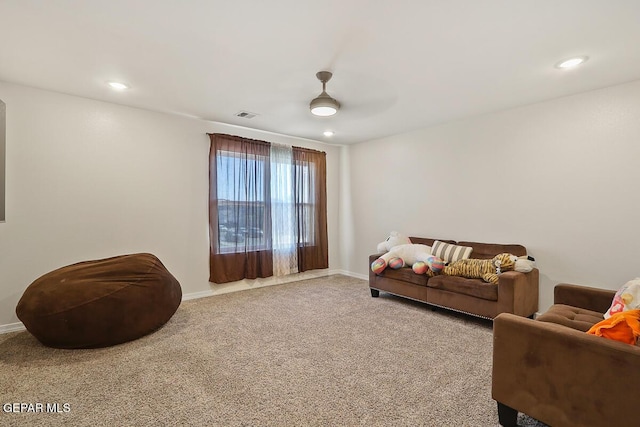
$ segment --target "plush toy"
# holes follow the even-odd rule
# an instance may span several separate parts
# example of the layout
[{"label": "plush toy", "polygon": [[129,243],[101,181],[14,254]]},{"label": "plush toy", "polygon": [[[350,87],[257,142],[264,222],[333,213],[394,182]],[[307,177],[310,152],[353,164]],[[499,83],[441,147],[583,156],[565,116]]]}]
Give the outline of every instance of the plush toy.
[{"label": "plush toy", "polygon": [[442,260],[432,255],[430,246],[419,244],[412,244],[408,237],[393,230],[388,238],[377,246],[378,252],[387,252],[371,264],[371,269],[375,274],[379,274],[387,268],[398,269],[405,266],[411,266],[413,270],[416,274],[422,274],[426,273],[428,269],[438,272],[443,268],[444,264]]},{"label": "plush toy", "polygon": [[617,313],[635,309],[640,309],[640,278],[637,278],[628,282],[619,289],[615,294],[610,308],[605,312],[604,317],[606,319]]},{"label": "plush toy", "polygon": [[403,234],[396,231],[392,231],[387,239],[377,245],[377,252],[382,253],[390,251],[392,247],[404,244],[410,244],[412,243],[409,237]]},{"label": "plush toy", "polygon": [[529,256],[519,256],[515,262],[514,271],[520,272],[527,273],[533,270],[536,266],[534,257]]},{"label": "plush toy", "polygon": [[443,268],[442,273],[446,275],[459,276],[470,278],[481,278],[486,282],[496,284],[498,281],[498,276],[501,272],[513,270],[516,264],[517,256],[506,253],[497,255],[492,259],[465,259],[456,261]]}]

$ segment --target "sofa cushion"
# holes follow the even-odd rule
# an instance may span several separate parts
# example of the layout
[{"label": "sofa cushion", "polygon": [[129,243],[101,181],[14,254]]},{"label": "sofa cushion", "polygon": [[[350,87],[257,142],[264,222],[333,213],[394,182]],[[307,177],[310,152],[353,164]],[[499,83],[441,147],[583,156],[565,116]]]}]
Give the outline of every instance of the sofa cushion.
[{"label": "sofa cushion", "polygon": [[490,259],[501,253],[509,253],[518,256],[524,256],[528,254],[524,246],[516,244],[498,244],[461,241],[459,241],[458,245],[473,247],[473,258],[482,259]]},{"label": "sofa cushion", "polygon": [[432,247],[432,254],[448,263],[453,262],[460,260],[469,258],[473,249],[473,248],[466,246],[462,246],[451,244],[436,240]]},{"label": "sofa cushion", "polygon": [[584,332],[588,331],[595,324],[603,320],[603,314],[593,311],[567,305],[561,304],[554,304],[548,311],[536,318],[537,321],[549,322],[559,324],[565,326]]},{"label": "sofa cushion", "polygon": [[405,267],[395,270],[388,268],[383,271],[379,276],[386,278],[398,280],[403,281],[422,286],[426,286],[428,276],[424,274],[417,274],[409,267]]},{"label": "sofa cushion", "polygon": [[430,278],[427,283],[427,287],[432,288],[450,291],[455,293],[467,295],[491,301],[497,301],[498,297],[498,285],[484,282],[480,279],[471,279],[455,276],[438,275]]}]

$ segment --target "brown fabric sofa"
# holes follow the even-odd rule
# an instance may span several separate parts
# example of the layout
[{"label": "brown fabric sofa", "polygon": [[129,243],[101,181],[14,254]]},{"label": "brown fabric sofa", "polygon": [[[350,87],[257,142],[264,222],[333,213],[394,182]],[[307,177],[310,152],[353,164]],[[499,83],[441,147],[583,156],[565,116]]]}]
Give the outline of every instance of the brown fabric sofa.
[{"label": "brown fabric sofa", "polygon": [[572,427],[587,426],[594,427],[639,425],[635,410],[640,390],[640,347],[585,333],[591,326],[600,321],[612,302],[615,291],[560,283],[554,289],[554,305],[545,313],[534,320],[503,313],[494,319],[494,335],[492,389],[492,397],[497,401],[500,423],[506,427],[516,426],[517,411],[524,413],[554,427]]},{"label": "brown fabric sofa", "polygon": [[[369,285],[372,297],[377,297],[381,291],[484,318],[492,319],[500,313],[505,312],[527,317],[533,315],[538,308],[539,271],[535,268],[529,273],[510,271],[502,273],[497,284],[486,283],[479,279],[469,279],[461,277],[440,275],[432,277],[415,274],[411,268],[406,267],[398,270],[387,268],[378,276],[369,269]],[[523,245],[507,244],[495,244],[437,239],[443,242],[474,247],[470,258],[491,259],[496,255],[505,252],[520,256],[528,255]],[[433,246],[434,239],[430,238],[410,237],[412,243]],[[369,265],[382,255],[373,253],[369,258]]]}]

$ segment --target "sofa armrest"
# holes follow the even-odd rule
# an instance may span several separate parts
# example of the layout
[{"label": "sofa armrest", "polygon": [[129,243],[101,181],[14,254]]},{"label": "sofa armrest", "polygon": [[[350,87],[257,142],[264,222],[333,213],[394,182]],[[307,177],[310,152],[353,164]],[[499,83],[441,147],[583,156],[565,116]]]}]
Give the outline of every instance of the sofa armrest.
[{"label": "sofa armrest", "polygon": [[383,253],[379,253],[375,254],[371,254],[369,257],[369,265],[379,258],[383,255],[385,254]]},{"label": "sofa armrest", "polygon": [[497,313],[507,312],[526,317],[531,316],[538,310],[539,292],[539,270],[535,267],[531,272],[525,273],[513,271],[508,271],[500,274],[498,284],[498,294]]},{"label": "sofa armrest", "polygon": [[562,283],[555,286],[554,291],[554,304],[563,304],[594,311],[601,313],[605,313],[611,305],[614,296],[616,291],[570,284]]},{"label": "sofa armrest", "polygon": [[556,324],[537,321],[505,313],[494,318],[493,346],[492,398],[497,401],[555,427],[583,425],[636,425],[638,416],[633,411],[624,409],[633,408],[637,403],[637,392],[640,386],[640,347],[622,343],[582,332]]}]

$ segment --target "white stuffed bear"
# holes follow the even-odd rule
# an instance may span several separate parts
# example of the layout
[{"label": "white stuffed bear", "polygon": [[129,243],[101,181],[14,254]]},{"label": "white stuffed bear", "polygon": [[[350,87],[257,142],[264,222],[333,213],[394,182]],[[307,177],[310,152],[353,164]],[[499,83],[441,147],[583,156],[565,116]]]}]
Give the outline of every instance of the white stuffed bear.
[{"label": "white stuffed bear", "polygon": [[428,268],[435,272],[439,272],[444,266],[443,261],[431,254],[431,247],[423,244],[412,244],[408,237],[396,231],[392,231],[387,239],[379,244],[377,247],[378,252],[387,252],[371,264],[372,271],[376,274],[382,273],[388,266],[395,270],[405,266],[411,266],[413,270],[416,274],[425,274]]}]

